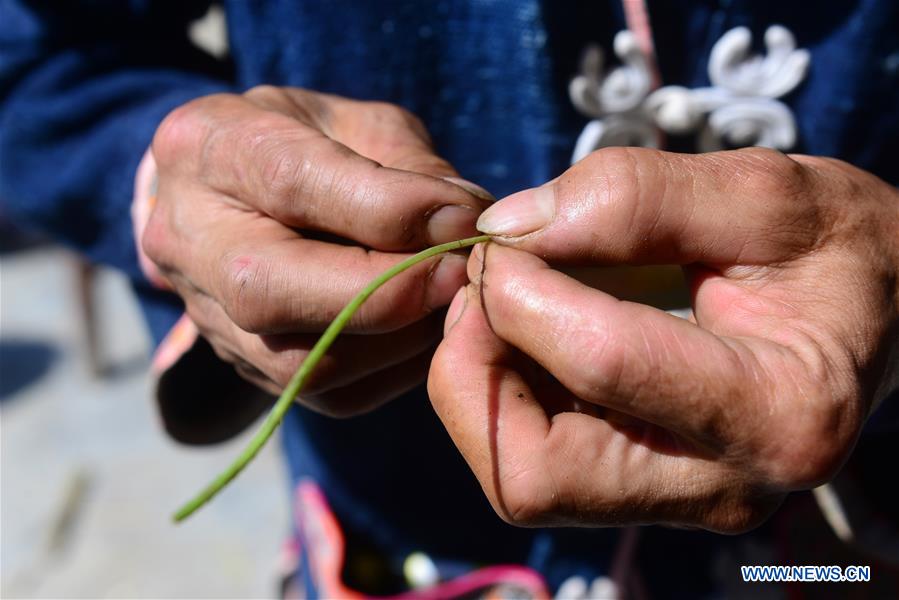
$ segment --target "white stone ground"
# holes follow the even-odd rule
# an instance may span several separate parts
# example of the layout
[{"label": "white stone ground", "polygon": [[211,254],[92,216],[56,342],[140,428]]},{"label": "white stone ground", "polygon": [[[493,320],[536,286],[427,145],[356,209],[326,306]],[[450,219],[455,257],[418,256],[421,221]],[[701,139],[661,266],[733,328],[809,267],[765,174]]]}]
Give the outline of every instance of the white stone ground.
[{"label": "white stone ground", "polygon": [[171,511],[232,458],[246,438],[202,451],[178,446],[165,437],[156,420],[147,368],[148,337],[126,284],[115,273],[103,272],[99,280],[100,311],[104,314],[103,351],[113,365],[113,375],[98,379],[90,376],[84,351],[85,342],[74,292],[75,269],[72,257],[62,250],[41,249],[0,257],[0,378],[19,376],[24,354],[14,355],[21,342],[44,342],[58,353],[47,372],[0,403],[0,552],[0,594],[4,598],[192,598],[273,597],[276,589],[275,563],[288,521],[285,482],[277,444],[267,448],[238,482],[187,523],[176,527],[168,521]]}]

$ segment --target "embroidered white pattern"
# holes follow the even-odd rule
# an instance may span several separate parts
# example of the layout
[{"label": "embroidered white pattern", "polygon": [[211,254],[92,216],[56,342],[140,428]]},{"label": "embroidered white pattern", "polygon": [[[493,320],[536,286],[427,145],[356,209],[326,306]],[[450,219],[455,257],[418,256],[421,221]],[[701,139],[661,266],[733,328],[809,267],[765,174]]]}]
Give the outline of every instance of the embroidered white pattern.
[{"label": "embroidered white pattern", "polygon": [[633,34],[626,30],[618,33],[614,40],[614,52],[623,64],[605,75],[603,67],[603,53],[598,46],[588,47],[582,60],[581,73],[572,80],[569,87],[570,100],[580,112],[592,119],[579,136],[572,158],[573,163],[600,147],[627,145],[659,147],[660,132],[679,135],[698,132],[697,146],[700,152],[752,145],[788,150],[796,143],[796,124],[791,109],[778,99],[793,90],[805,78],[810,60],[809,51],[797,49],[794,37],[785,27],[776,25],[768,28],[764,39],[767,52],[764,56],[750,55],[751,35],[747,28],[739,27],[726,32],[712,49],[707,68],[712,87],[692,89],[679,86],[666,86],[650,93],[651,81],[647,60],[640,50]]}]

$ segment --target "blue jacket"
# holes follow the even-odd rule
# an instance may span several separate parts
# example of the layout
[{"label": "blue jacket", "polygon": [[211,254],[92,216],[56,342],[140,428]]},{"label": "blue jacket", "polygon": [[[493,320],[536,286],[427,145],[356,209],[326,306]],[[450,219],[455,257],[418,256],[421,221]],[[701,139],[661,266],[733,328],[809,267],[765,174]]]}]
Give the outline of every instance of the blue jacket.
[{"label": "blue jacket", "polygon": [[[231,61],[216,61],[188,44],[186,25],[208,8],[203,0],[172,2],[137,0],[64,2],[5,0],[0,6],[0,198],[6,211],[19,221],[48,232],[97,261],[112,265],[131,275],[157,342],[183,310],[176,297],[151,290],[137,267],[129,215],[134,171],[162,116],[188,99],[218,91],[241,91],[260,83],[299,86],[361,99],[387,100],[404,106],[423,118],[440,152],[467,178],[500,196],[550,179],[567,167],[575,140],[587,120],[572,108],[566,88],[586,44],[596,41],[608,51],[615,33],[625,28],[622,10],[616,1],[465,0],[368,2],[363,0],[226,0]],[[552,584],[573,573],[605,573],[617,530],[521,530],[505,525],[494,514],[420,389],[367,416],[340,422],[296,408],[285,422],[284,443],[293,478],[310,477],[320,484],[349,534],[395,557],[421,548],[436,556],[472,561],[528,563],[544,571]],[[711,46],[729,29],[745,24],[758,41],[769,24],[787,26],[812,56],[808,79],[784,100],[798,117],[798,151],[842,158],[899,184],[899,5],[893,0],[850,0],[811,4],[803,0],[687,0],[680,2],[650,1],[649,6],[663,83],[692,87],[709,85],[706,67]],[[654,564],[659,576],[646,582],[662,596],[695,596],[713,588],[708,564],[722,540],[709,534],[652,529],[645,534],[639,560]]]}]

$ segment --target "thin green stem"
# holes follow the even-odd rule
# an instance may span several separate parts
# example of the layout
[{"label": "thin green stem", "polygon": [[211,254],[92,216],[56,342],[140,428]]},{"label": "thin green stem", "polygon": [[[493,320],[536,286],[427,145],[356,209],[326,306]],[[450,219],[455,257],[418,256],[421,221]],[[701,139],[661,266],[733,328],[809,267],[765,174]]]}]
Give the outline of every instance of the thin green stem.
[{"label": "thin green stem", "polygon": [[321,359],[351,318],[366,300],[380,287],[394,277],[415,265],[440,254],[474,245],[489,240],[489,236],[482,235],[438,245],[427,249],[401,262],[387,270],[373,280],[341,310],[319,339],[293,376],[257,432],[235,461],[194,497],[183,505],[173,516],[174,521],[179,522],[184,520],[209,501],[235,478],[255,457],[277,428]]}]

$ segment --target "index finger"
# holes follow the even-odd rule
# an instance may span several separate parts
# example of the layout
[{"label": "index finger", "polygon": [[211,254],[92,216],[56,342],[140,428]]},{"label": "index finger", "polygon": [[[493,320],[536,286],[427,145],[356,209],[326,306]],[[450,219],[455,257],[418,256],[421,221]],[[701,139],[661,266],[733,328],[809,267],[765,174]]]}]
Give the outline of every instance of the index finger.
[{"label": "index finger", "polygon": [[[644,305],[622,301],[584,285],[548,267],[545,262],[527,253],[492,245],[479,251],[485,262],[481,283],[485,313],[495,334],[538,362],[579,398],[619,411],[675,432],[713,449],[733,441],[735,431],[748,432],[755,426],[758,410],[752,390],[765,385],[763,373],[756,370],[754,354],[741,342],[720,337],[689,322]],[[478,265],[469,265],[470,274]]]},{"label": "index finger", "polygon": [[358,154],[317,129],[281,113],[261,109],[239,98],[223,96],[175,110],[159,128],[152,148],[159,167],[187,171],[213,189],[262,212],[287,226],[331,233],[383,251],[404,251],[458,239],[476,233],[474,225],[486,202],[459,186],[439,177],[388,167]]},{"label": "index finger", "polygon": [[743,501],[748,476],[710,458],[715,455],[675,444],[666,431],[636,422],[628,424],[612,414],[597,415],[575,403],[557,410],[552,407],[571,394],[556,382],[542,383],[530,360],[493,333],[480,303],[479,291],[474,283],[460,292],[449,312],[462,314],[454,319],[432,362],[428,382],[429,395],[437,413],[499,515],[509,523],[526,526],[602,526],[662,522],[698,525],[715,530],[737,532],[757,522],[761,511]]},{"label": "index finger", "polygon": [[548,184],[505,197],[483,213],[477,225],[481,231],[493,235],[498,243],[522,249],[554,262],[605,264],[766,264],[790,259],[815,247],[826,214],[816,201],[814,173],[798,161],[772,150],[757,148],[697,155],[689,155],[634,148],[608,148],[593,153]]}]

